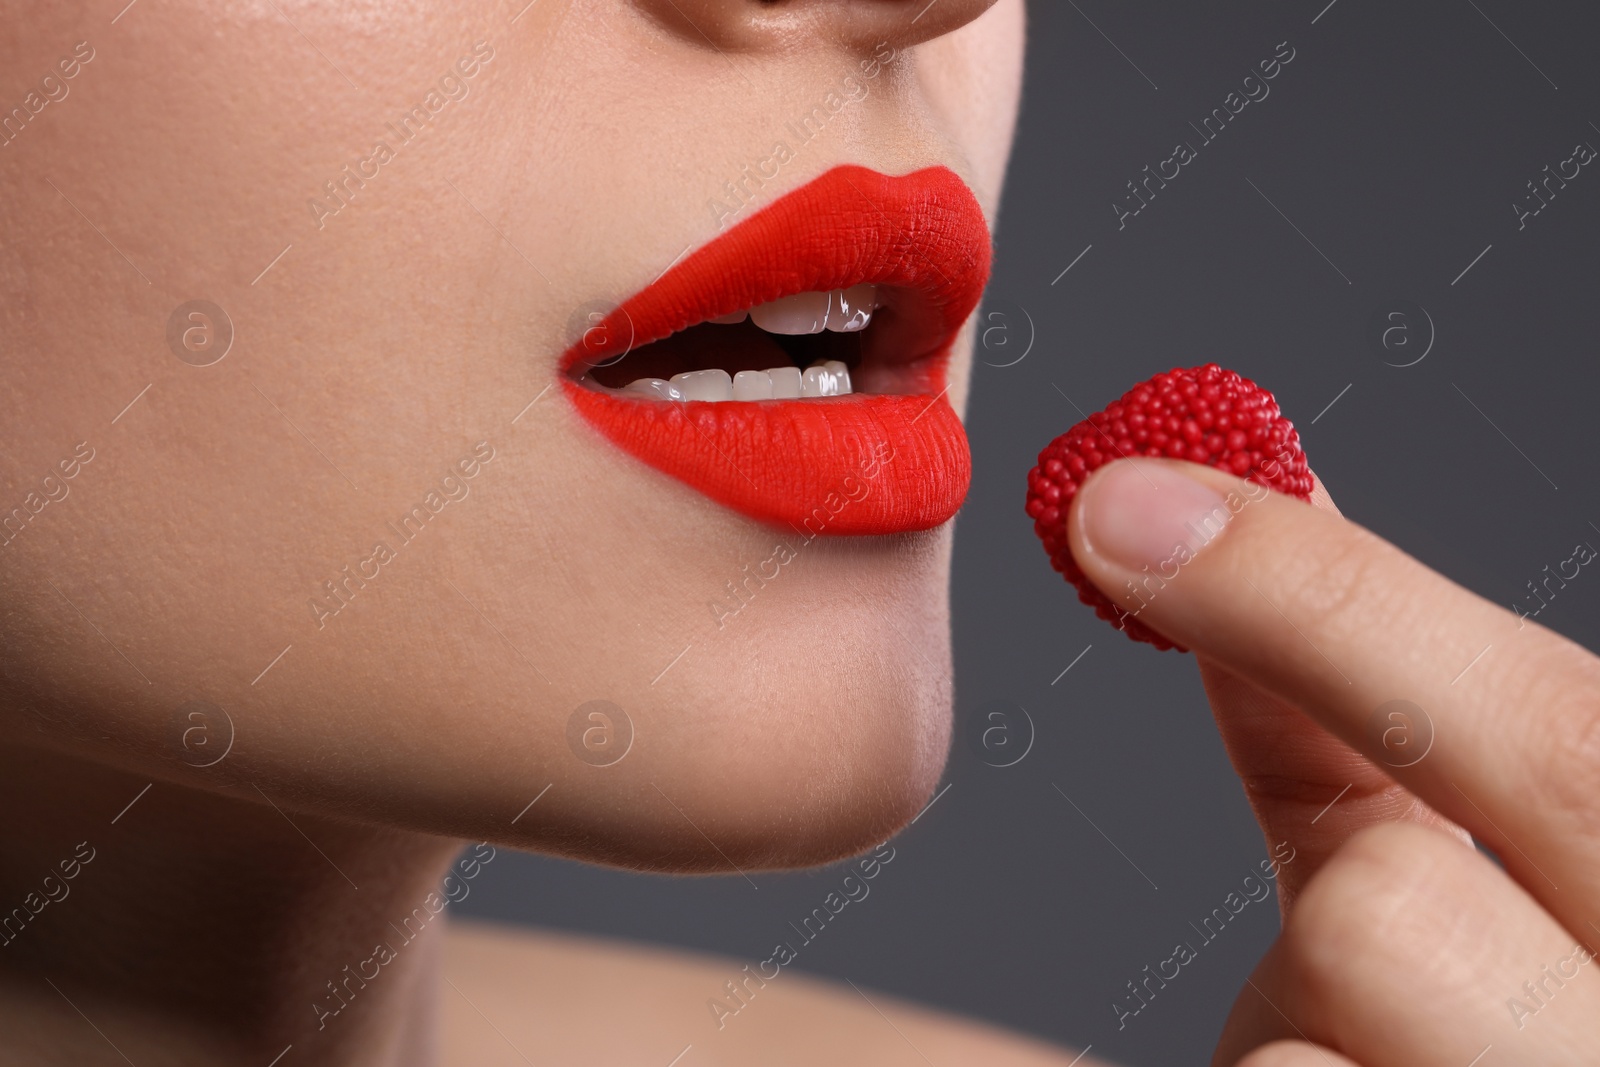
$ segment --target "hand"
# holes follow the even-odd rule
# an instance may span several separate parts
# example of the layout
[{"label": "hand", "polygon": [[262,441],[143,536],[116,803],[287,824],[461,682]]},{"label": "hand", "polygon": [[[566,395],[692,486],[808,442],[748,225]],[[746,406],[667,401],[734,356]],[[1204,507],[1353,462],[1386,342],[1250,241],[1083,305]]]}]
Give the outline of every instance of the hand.
[{"label": "hand", "polygon": [[[1296,858],[1280,872],[1285,928],[1237,1000],[1212,1062],[1219,1067],[1523,1067],[1600,1064],[1600,965],[1590,947],[1600,941],[1600,661],[1581,647],[1462,589],[1337,515],[1194,464],[1131,459],[1097,471],[1076,498],[1069,520],[1073,555],[1090,579],[1148,625],[1195,651],[1223,734],[1269,842],[1289,841]],[[1468,830],[1504,861],[1504,872],[1470,846]],[[1396,700],[1411,702],[1421,713],[1396,713]]]}]

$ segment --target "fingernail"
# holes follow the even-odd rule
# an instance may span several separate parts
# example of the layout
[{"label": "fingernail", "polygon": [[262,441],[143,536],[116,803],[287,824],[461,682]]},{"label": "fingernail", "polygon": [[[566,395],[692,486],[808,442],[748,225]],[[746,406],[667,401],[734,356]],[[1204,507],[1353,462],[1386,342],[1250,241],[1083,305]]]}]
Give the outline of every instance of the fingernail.
[{"label": "fingernail", "polygon": [[1186,562],[1221,532],[1232,515],[1221,495],[1166,464],[1123,461],[1112,464],[1087,485],[1080,505],[1084,536],[1091,552],[1130,571]]}]

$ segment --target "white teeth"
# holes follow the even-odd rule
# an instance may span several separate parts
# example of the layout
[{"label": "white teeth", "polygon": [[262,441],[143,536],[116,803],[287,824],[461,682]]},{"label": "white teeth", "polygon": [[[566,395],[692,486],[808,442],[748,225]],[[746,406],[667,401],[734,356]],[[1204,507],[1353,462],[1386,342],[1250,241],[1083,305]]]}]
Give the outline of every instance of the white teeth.
[{"label": "white teeth", "polygon": [[860,284],[844,290],[835,290],[829,293],[829,305],[826,326],[828,330],[836,332],[856,332],[866,328],[876,307],[876,286],[869,284]]},{"label": "white teeth", "polygon": [[742,371],[730,378],[726,371],[715,369],[683,373],[673,376],[670,382],[655,378],[638,379],[617,392],[636,398],[687,401],[753,401],[775,399],[780,400],[850,395],[853,391],[849,371],[843,362],[836,360],[817,362],[804,371],[790,366],[761,371]]},{"label": "white teeth", "polygon": [[824,366],[833,372],[839,384],[837,395],[850,395],[853,391],[852,382],[848,369],[842,361],[832,360],[824,362]]},{"label": "white teeth", "polygon": [[799,367],[787,366],[766,371],[772,383],[774,399],[793,399],[802,397],[802,376]]},{"label": "white teeth", "polygon": [[685,400],[696,401],[723,401],[733,399],[733,388],[732,379],[725,370],[717,369],[709,369],[698,371],[681,373],[673,376],[670,383],[680,390]]},{"label": "white teeth", "polygon": [[[619,391],[638,398],[687,401],[705,401],[791,399],[848,395],[853,392],[849,371],[839,359],[818,362],[803,371],[790,365],[762,371],[741,371],[732,376],[720,368],[675,374],[669,382],[656,378],[638,379]],[[748,320],[765,332],[784,335],[810,335],[822,332],[857,332],[867,328],[879,304],[876,284],[863,283],[844,289],[798,293],[743,311],[711,318],[711,324],[734,325]]]},{"label": "white teeth", "polygon": [[732,391],[733,399],[743,401],[774,399],[774,385],[773,380],[768,371],[740,371],[733,378]]},{"label": "white teeth", "polygon": [[[866,328],[877,305],[877,285],[862,283],[846,289],[824,292],[807,292],[793,295],[750,309],[749,316],[756,326],[767,332],[790,335],[816,334],[825,330],[836,332],[856,332]],[[727,316],[710,320],[714,322],[734,322],[743,320]]]},{"label": "white teeth", "polygon": [[846,395],[850,392],[848,372],[840,361],[827,361],[814,364],[805,370],[802,376],[802,396],[807,397],[824,397]]},{"label": "white teeth", "polygon": [[653,399],[670,400],[681,400],[685,399],[681,390],[674,385],[664,380],[656,378],[647,378],[634,381],[624,388],[623,392],[642,396]]},{"label": "white teeth", "polygon": [[750,316],[755,325],[766,332],[787,335],[804,335],[822,332],[826,326],[831,300],[829,292],[805,292],[782,298],[750,309]]}]

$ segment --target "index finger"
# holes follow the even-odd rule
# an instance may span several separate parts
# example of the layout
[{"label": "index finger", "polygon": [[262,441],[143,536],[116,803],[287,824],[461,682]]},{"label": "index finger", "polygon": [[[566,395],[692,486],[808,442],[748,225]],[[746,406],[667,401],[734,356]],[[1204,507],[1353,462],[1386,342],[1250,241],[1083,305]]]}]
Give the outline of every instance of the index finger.
[{"label": "index finger", "polygon": [[[1300,893],[1353,835],[1376,823],[1406,821],[1432,826],[1470,845],[1469,836],[1387,775],[1382,764],[1366,759],[1287,702],[1201,653],[1196,658],[1201,678],[1227,752],[1270,850],[1291,849],[1295,860],[1278,871],[1278,906],[1286,915]],[[1340,511],[1314,472],[1310,502],[1337,515]],[[1402,751],[1385,754],[1385,759],[1406,758]]]},{"label": "index finger", "polygon": [[[1141,621],[1285,699],[1385,768],[1401,783],[1493,848],[1516,878],[1573,929],[1586,929],[1592,912],[1581,902],[1600,900],[1600,865],[1594,845],[1600,834],[1600,699],[1600,662],[1580,647],[1461,588],[1365,530],[1317,508],[1206,467],[1163,459],[1115,461],[1095,473],[1076,496],[1068,521],[1073,555],[1088,578]],[[1395,759],[1394,729],[1415,730],[1411,755]]]}]

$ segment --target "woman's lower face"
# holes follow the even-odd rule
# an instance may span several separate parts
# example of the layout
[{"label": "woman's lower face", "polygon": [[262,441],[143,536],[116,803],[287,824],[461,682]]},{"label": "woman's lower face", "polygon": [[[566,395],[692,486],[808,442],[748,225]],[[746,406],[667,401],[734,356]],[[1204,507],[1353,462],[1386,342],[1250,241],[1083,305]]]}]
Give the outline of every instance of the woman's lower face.
[{"label": "woman's lower face", "polygon": [[[326,815],[657,869],[712,871],[812,864],[869,848],[917,814],[941,773],[950,730],[949,514],[959,502],[970,328],[1018,101],[1022,2],[601,4],[542,0],[527,7],[162,3],[109,15],[76,3],[31,10],[1,48],[6,69],[40,76],[5,126],[0,273],[7,293],[8,387],[0,395],[5,522],[3,675],[16,735],[63,754],[244,798],[265,790]],[[588,359],[594,328],[638,321],[638,342]],[[800,205],[780,236],[759,221],[779,201]],[[843,266],[829,238],[881,246]],[[862,186],[851,229],[838,208],[852,175]],[[954,251],[946,240],[954,217],[972,231]],[[830,376],[834,358],[849,368],[849,398]],[[656,378],[669,399],[626,386]]]}]

